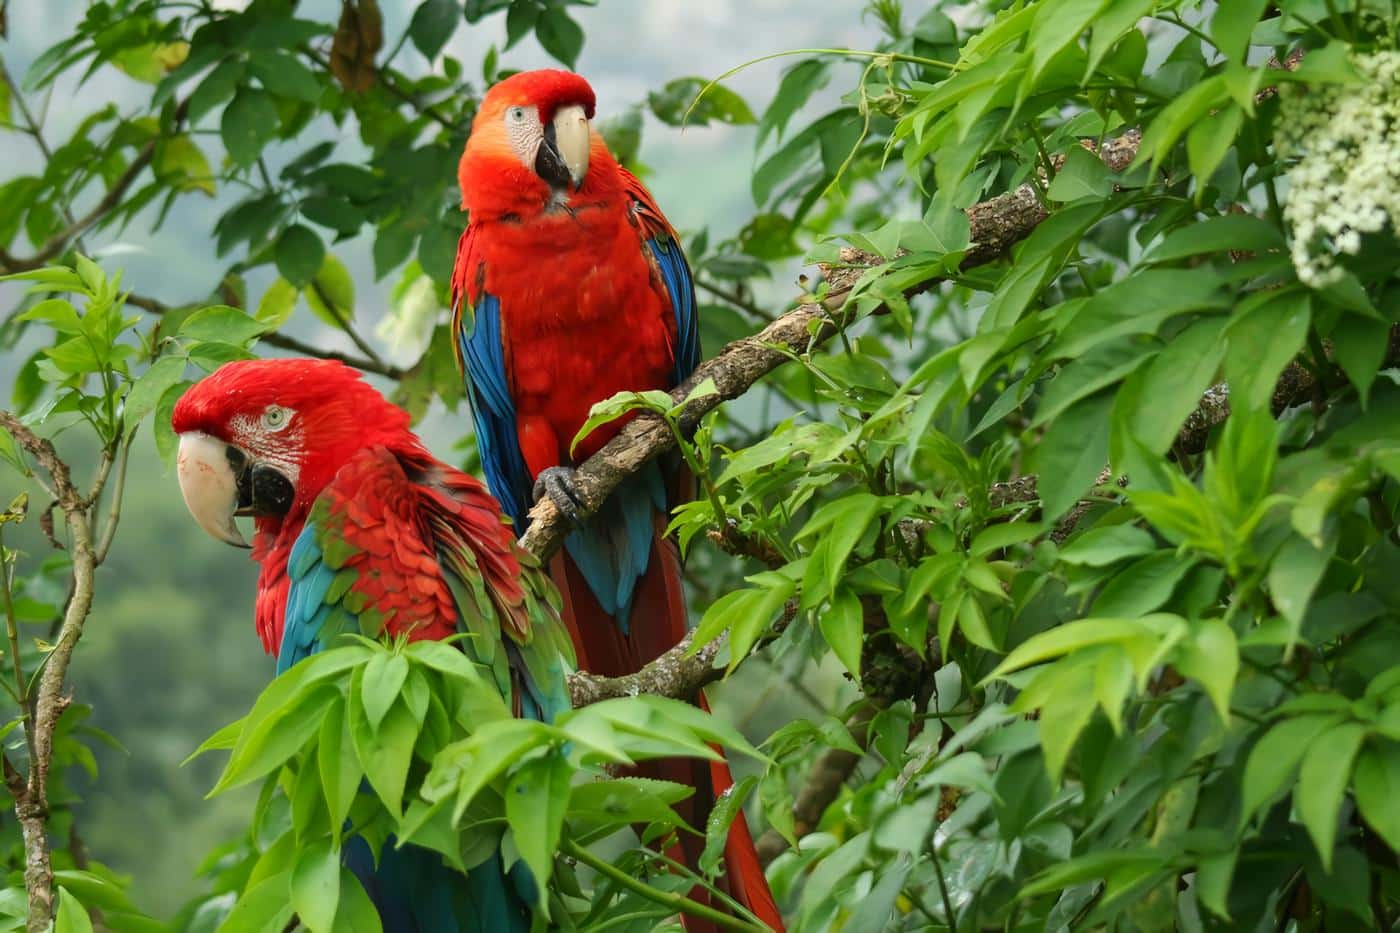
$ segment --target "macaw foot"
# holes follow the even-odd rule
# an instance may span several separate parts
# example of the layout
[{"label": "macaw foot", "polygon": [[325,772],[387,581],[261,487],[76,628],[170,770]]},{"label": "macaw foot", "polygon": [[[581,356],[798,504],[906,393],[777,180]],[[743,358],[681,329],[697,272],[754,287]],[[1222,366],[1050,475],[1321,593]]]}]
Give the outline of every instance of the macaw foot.
[{"label": "macaw foot", "polygon": [[583,522],[583,505],[575,489],[574,480],[575,471],[573,467],[557,466],[545,469],[538,474],[533,489],[534,500],[538,501],[547,495],[559,510],[564,515],[576,526],[581,526]]}]

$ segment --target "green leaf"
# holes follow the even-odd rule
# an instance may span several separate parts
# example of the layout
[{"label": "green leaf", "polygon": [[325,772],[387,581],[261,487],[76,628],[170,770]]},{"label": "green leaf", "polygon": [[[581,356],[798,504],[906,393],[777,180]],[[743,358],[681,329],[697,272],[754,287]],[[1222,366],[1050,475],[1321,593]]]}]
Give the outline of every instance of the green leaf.
[{"label": "green leaf", "polygon": [[582,29],[567,13],[563,5],[547,7],[543,10],[535,24],[535,33],[540,44],[547,53],[570,68],[574,67],[584,43],[584,34]]},{"label": "green leaf", "polygon": [[333,834],[338,834],[349,813],[363,774],[349,729],[344,702],[336,702],[329,707],[320,725],[317,748],[317,765]]},{"label": "green leaf", "polygon": [[1272,603],[1289,623],[1290,644],[1297,639],[1306,610],[1331,558],[1333,547],[1330,543],[1327,548],[1321,550],[1299,535],[1290,534],[1271,562],[1267,578]]},{"label": "green leaf", "polygon": [[1242,806],[1240,814],[1240,826],[1244,825],[1260,807],[1274,798],[1285,786],[1301,759],[1318,735],[1339,723],[1341,717],[1325,715],[1308,715],[1285,719],[1272,727],[1253,747],[1246,762],[1242,783]]},{"label": "green leaf", "polygon": [[1309,745],[1303,758],[1295,794],[1298,812],[1320,855],[1324,870],[1331,872],[1338,812],[1351,775],[1352,765],[1366,732],[1365,727],[1357,723],[1343,723],[1316,736]]},{"label": "green leaf", "polygon": [[1121,280],[1096,293],[1063,327],[1051,351],[1059,358],[1077,358],[1095,346],[1125,335],[1155,333],[1161,323],[1178,314],[1228,307],[1231,299],[1219,289],[1219,279],[1207,269],[1148,269]]},{"label": "green leaf", "polygon": [[696,98],[709,82],[700,77],[684,77],[671,80],[659,90],[651,92],[648,96],[648,105],[656,117],[670,126],[680,126],[686,123],[704,126],[713,121],[734,125],[753,124],[755,118],[746,103],[738,94],[718,84],[712,87],[696,103]]},{"label": "green leaf", "polygon": [[1213,217],[1176,229],[1143,256],[1143,264],[1155,264],[1174,261],[1202,254],[1231,251],[1248,251],[1257,253],[1284,249],[1286,245],[1282,235],[1276,226],[1262,219],[1246,214],[1228,214]]},{"label": "green leaf", "polygon": [[826,551],[827,586],[833,590],[839,580],[847,558],[878,512],[880,505],[879,497],[862,492],[849,494],[826,504],[817,510],[795,537],[795,541],[808,539],[822,532],[821,545]]},{"label": "green leaf", "polygon": [[315,74],[294,55],[278,51],[257,51],[250,56],[249,68],[266,90],[277,96],[304,102],[315,102],[321,97],[322,87]]},{"label": "green leaf", "polygon": [[182,134],[161,141],[157,146],[152,163],[153,171],[158,179],[180,191],[198,190],[210,195],[215,193],[214,175],[202,150],[186,135]]},{"label": "green leaf", "polygon": [[296,223],[283,231],[276,244],[274,254],[277,268],[282,277],[300,289],[310,283],[322,266],[325,255],[325,248],[319,236],[308,227]]},{"label": "green leaf", "polygon": [[360,689],[360,695],[370,729],[376,730],[399,694],[409,673],[409,663],[401,653],[377,652],[365,667]]},{"label": "green leaf", "polygon": [[135,382],[123,403],[122,416],[125,431],[131,432],[146,415],[155,410],[163,395],[172,387],[182,380],[187,360],[182,356],[166,356],[158,360],[144,373]]},{"label": "green leaf", "polygon": [[815,58],[800,62],[785,72],[771,101],[764,113],[759,125],[756,147],[761,147],[771,133],[781,137],[789,121],[810,98],[813,93],[826,85],[829,79],[830,63],[824,60]]},{"label": "green leaf", "polygon": [[79,335],[85,333],[83,323],[75,307],[68,300],[59,298],[48,298],[37,303],[16,317],[19,321],[41,321],[47,324],[54,330],[62,334]]},{"label": "green leaf", "polygon": [[1071,540],[1069,544],[1060,550],[1058,557],[1062,563],[1094,567],[1107,566],[1120,560],[1152,553],[1157,550],[1157,545],[1150,532],[1137,526],[1124,524],[1089,530]]},{"label": "green leaf", "polygon": [[1135,619],[1090,618],[1069,622],[1033,636],[1013,650],[985,679],[999,678],[1010,672],[1068,653],[1095,645],[1121,643],[1140,639],[1146,634],[1156,635],[1148,626],[1154,624],[1171,625],[1185,623],[1179,616],[1162,613]]},{"label": "green leaf", "polygon": [[408,29],[409,36],[415,47],[429,60],[434,60],[455,31],[460,13],[460,5],[453,0],[424,0],[415,11]]},{"label": "green leaf", "polygon": [[1117,383],[1159,353],[1159,347],[1150,342],[1125,338],[1095,347],[1086,354],[1065,365],[1047,387],[1030,427],[1036,427],[1047,422],[1076,402],[1106,387]]},{"label": "green leaf", "polygon": [[1352,780],[1357,805],[1363,819],[1385,842],[1395,852],[1400,852],[1400,807],[1395,806],[1400,797],[1400,742],[1379,740],[1363,749],[1359,756]]},{"label": "green leaf", "polygon": [[1295,289],[1277,293],[1265,293],[1260,300],[1242,302],[1232,318],[1227,330],[1226,370],[1232,408],[1258,409],[1268,406],[1281,371],[1297,354],[1305,342],[1311,318],[1310,298],[1307,292]]},{"label": "green leaf", "polygon": [[1056,173],[1046,192],[1046,197],[1050,200],[1060,202],[1071,202],[1086,198],[1104,199],[1112,195],[1114,188],[1114,177],[1108,167],[1099,157],[1080,146],[1074,146],[1069,149],[1063,166]]},{"label": "green leaf", "polygon": [[59,902],[53,926],[54,933],[92,933],[93,925],[86,909],[80,901],[64,887],[59,887]]},{"label": "green leaf", "polygon": [[274,875],[262,879],[243,893],[225,919],[219,929],[244,933],[282,933],[293,914],[294,910],[288,896],[288,878],[284,875]]},{"label": "green leaf", "polygon": [[1336,359],[1357,391],[1364,406],[1368,403],[1371,387],[1380,369],[1386,354],[1391,326],[1388,321],[1352,314],[1343,314],[1330,335],[1334,345]]},{"label": "green leaf", "polygon": [[[340,692],[332,687],[317,686],[294,695],[270,714],[257,718],[251,712],[223,773],[209,796],[256,780],[281,767],[294,755],[302,749],[319,728],[321,719],[330,705],[340,697]],[[267,697],[272,692],[270,686],[262,696]]]},{"label": "green leaf", "polygon": [[977,597],[969,591],[958,604],[956,616],[958,628],[970,643],[990,651],[1000,651],[1001,647],[992,634],[987,622],[986,616]]},{"label": "green leaf", "polygon": [[408,773],[419,731],[419,725],[403,702],[394,702],[376,730],[351,710],[349,717],[356,752],[366,777],[384,805],[396,819],[401,818],[403,799]]},{"label": "green leaf", "polygon": [[345,265],[333,254],[326,253],[318,271],[305,292],[308,305],[316,316],[332,326],[342,329],[354,318],[355,294],[353,279]]},{"label": "green leaf", "polygon": [[274,330],[282,326],[290,317],[294,310],[298,292],[295,286],[280,276],[270,285],[260,301],[254,316],[257,321],[265,325],[270,330]]},{"label": "green leaf", "polygon": [[224,111],[221,122],[221,135],[230,158],[238,165],[245,166],[253,163],[268,143],[276,137],[280,123],[279,113],[271,96],[265,91],[244,85],[237,90],[233,100]]},{"label": "green leaf", "polygon": [[1204,116],[1188,131],[1187,138],[1188,165],[1197,178],[1197,193],[1198,201],[1204,194],[1208,183],[1222,163],[1235,142],[1244,120],[1244,110],[1237,104],[1231,103],[1217,111]]},{"label": "green leaf", "polygon": [[1222,620],[1212,619],[1196,623],[1192,635],[1178,646],[1175,665],[1180,673],[1199,682],[1214,706],[1222,722],[1228,726],[1230,718],[1230,701],[1240,663],[1237,641],[1233,630]]},{"label": "green leaf", "polygon": [[1094,602],[1091,610],[1094,615],[1127,618],[1141,616],[1158,608],[1167,602],[1178,583],[1195,565],[1195,561],[1190,555],[1166,550],[1162,550],[1138,559],[1115,575],[1103,588]]},{"label": "green leaf", "polygon": [[341,871],[339,847],[333,847],[329,839],[319,839],[310,843],[299,852],[290,878],[291,904],[302,924],[312,933],[328,933],[332,930],[340,894]]},{"label": "green leaf", "polygon": [[571,452],[598,427],[613,421],[632,411],[639,410],[648,410],[660,413],[669,412],[672,407],[672,401],[668,393],[658,390],[645,392],[621,391],[606,399],[593,404],[585,421],[572,440],[570,448]]},{"label": "green leaf", "polygon": [[1225,343],[1221,336],[1227,322],[1224,317],[1215,316],[1200,319],[1176,335],[1145,369],[1139,394],[1126,414],[1129,427],[1135,437],[1152,453],[1162,455],[1170,448],[1186,420],[1199,404],[1202,395],[1214,380],[1225,354]]},{"label": "green leaf", "polygon": [[742,814],[744,803],[756,787],[759,779],[756,775],[748,775],[723,791],[718,797],[707,818],[705,847],[698,861],[698,869],[708,877],[717,871],[729,837],[729,830],[734,820]]},{"label": "green leaf", "polygon": [[1217,6],[1210,23],[1210,37],[1223,55],[1232,62],[1244,62],[1251,34],[1268,4],[1268,0],[1232,0]]},{"label": "green leaf", "polygon": [[335,916],[334,933],[383,933],[383,927],[377,910],[357,878],[347,869],[341,869],[339,904]]},{"label": "green leaf", "polygon": [[522,859],[534,875],[542,907],[551,873],[554,853],[558,846],[570,793],[572,770],[564,757],[556,751],[527,761],[511,776],[506,797],[506,816]]},{"label": "green leaf", "polygon": [[1064,514],[1095,481],[1108,462],[1109,414],[1113,401],[1111,393],[1104,392],[1076,402],[1053,421],[1035,452],[1038,479],[1037,488],[1042,504],[1042,516],[1045,521],[1052,521]]},{"label": "green leaf", "polygon": [[185,319],[177,331],[178,336],[204,342],[225,343],[244,346],[269,329],[267,325],[248,315],[240,309],[222,305],[218,305],[199,310]]},{"label": "green leaf", "polygon": [[861,650],[864,634],[864,617],[859,595],[843,586],[835,592],[827,609],[819,614],[818,621],[822,636],[840,661],[854,677],[859,678],[861,673]]}]

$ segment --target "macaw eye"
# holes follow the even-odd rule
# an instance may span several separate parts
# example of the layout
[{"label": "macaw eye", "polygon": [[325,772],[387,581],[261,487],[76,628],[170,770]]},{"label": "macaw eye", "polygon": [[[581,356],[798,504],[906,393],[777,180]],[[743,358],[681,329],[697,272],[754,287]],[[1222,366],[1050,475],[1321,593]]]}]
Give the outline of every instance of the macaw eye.
[{"label": "macaw eye", "polygon": [[524,107],[513,107],[508,110],[508,118],[511,122],[518,123],[524,123],[528,114]]},{"label": "macaw eye", "polygon": [[280,406],[272,405],[265,410],[261,419],[263,426],[269,430],[274,431],[281,430],[289,422],[292,412]]}]

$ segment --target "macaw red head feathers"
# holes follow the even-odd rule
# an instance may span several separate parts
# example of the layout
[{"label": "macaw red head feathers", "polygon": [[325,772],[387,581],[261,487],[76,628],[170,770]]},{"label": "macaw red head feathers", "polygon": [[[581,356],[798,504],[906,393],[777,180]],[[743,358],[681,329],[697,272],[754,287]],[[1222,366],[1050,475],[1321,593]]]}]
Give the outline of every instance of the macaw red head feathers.
[{"label": "macaw red head feathers", "polygon": [[616,165],[600,135],[593,131],[591,121],[595,112],[595,94],[586,80],[570,71],[547,69],[515,74],[492,87],[484,96],[458,168],[463,208],[478,217],[512,214],[525,218],[568,199],[575,194],[613,185]]},{"label": "macaw red head feathers", "polygon": [[301,516],[343,465],[359,450],[375,445],[418,449],[419,443],[409,429],[409,416],[361,379],[359,373],[340,362],[308,359],[272,359],[229,362],[190,389],[176,404],[171,425],[181,438],[178,471],[186,502],[197,521],[212,535],[233,544],[244,544],[233,520],[234,514],[249,515],[274,526],[288,516]]}]

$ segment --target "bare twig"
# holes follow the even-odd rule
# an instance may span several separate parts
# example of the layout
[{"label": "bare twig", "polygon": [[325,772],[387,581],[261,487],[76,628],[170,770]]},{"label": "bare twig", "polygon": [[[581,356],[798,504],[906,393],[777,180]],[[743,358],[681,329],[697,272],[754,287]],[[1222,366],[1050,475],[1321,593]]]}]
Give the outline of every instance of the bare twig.
[{"label": "bare twig", "polygon": [[[29,908],[27,931],[37,933],[50,929],[54,908],[53,873],[47,831],[49,808],[47,792],[55,729],[63,711],[71,701],[62,691],[70,661],[91,607],[97,558],[93,545],[91,513],[102,492],[101,483],[96,483],[88,496],[83,496],[72,482],[70,470],[47,439],[41,438],[10,412],[0,410],[0,424],[48,473],[69,534],[72,565],[72,587],[54,645],[45,659],[34,700],[31,755],[27,780],[21,785],[11,780],[7,769],[6,778],[11,790],[25,845],[25,881]],[[99,469],[99,479],[105,480],[105,471]]]},{"label": "bare twig", "polygon": [[767,322],[774,321],[774,314],[758,306],[752,301],[747,299],[736,289],[730,289],[713,282],[699,278],[695,278],[695,286],[724,301],[752,317]]}]

